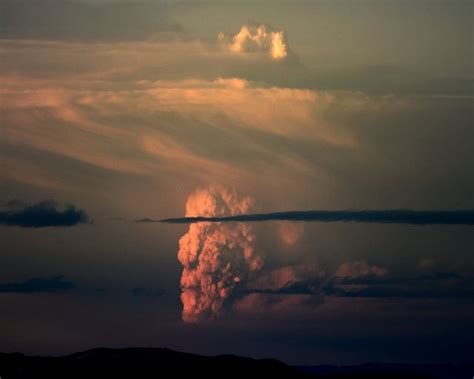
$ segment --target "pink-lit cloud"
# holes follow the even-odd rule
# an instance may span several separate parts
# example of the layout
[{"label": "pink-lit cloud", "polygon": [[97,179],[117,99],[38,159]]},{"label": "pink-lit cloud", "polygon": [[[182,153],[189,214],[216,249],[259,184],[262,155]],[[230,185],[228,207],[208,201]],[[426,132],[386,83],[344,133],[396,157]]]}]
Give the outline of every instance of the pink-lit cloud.
[{"label": "pink-lit cloud", "polygon": [[287,222],[283,221],[278,223],[278,230],[280,238],[284,245],[289,246],[287,247],[292,247],[298,243],[304,232],[304,224],[295,222]]},{"label": "pink-lit cloud", "polygon": [[[256,254],[254,246],[255,236],[250,225],[240,224],[201,223],[190,225],[189,230],[180,238],[179,245],[178,259],[184,267],[181,278],[181,300],[183,304],[182,318],[186,322],[196,322],[217,317],[222,311],[237,286],[245,286],[247,280],[250,273],[259,270],[263,264],[263,259]],[[211,216],[238,214],[247,212],[251,208],[253,201],[248,197],[238,197],[234,192],[218,186],[212,186],[208,188],[198,190],[189,197],[186,206],[186,216],[204,215]]]},{"label": "pink-lit cloud", "polygon": [[[309,197],[300,195],[303,187],[309,191],[316,182],[320,187],[320,202],[311,206],[350,206],[350,199],[338,196],[338,189],[347,187],[337,181],[345,175],[333,175],[350,156],[354,158],[351,162],[358,167],[368,161],[383,165],[385,160],[376,149],[367,155],[361,142],[364,137],[353,128],[353,121],[370,115],[379,121],[410,106],[410,101],[394,96],[376,97],[359,93],[276,86],[244,71],[226,69],[247,64],[250,71],[255,67],[286,66],[288,62],[275,62],[263,52],[252,54],[232,53],[215,44],[195,40],[95,42],[0,41],[0,68],[2,72],[0,94],[4,137],[0,144],[14,150],[42,152],[59,162],[57,166],[44,169],[41,160],[30,160],[30,164],[36,173],[47,172],[49,182],[57,182],[65,165],[60,157],[80,162],[85,166],[137,177],[146,177],[150,184],[164,186],[173,184],[162,178],[178,178],[183,185],[182,192],[188,192],[197,186],[215,182],[251,192],[258,198],[269,197],[268,205],[276,206],[275,197],[291,199],[290,207],[307,207]],[[282,244],[289,247],[297,243],[300,234],[293,226],[283,226],[280,232]],[[8,176],[11,181],[23,181],[29,174],[20,172]],[[29,184],[41,186],[47,183],[38,176]],[[262,185],[257,188],[248,188],[257,179]]]}]

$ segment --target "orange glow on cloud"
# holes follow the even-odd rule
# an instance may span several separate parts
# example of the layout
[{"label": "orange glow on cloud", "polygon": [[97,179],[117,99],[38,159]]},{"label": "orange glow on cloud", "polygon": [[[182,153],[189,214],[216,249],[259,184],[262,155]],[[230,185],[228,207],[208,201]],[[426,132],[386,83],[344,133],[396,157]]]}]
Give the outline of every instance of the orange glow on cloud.
[{"label": "orange glow on cloud", "polygon": [[283,221],[278,223],[279,234],[282,241],[285,245],[290,246],[294,246],[298,242],[302,235],[304,231],[304,227],[302,223],[292,222],[287,222]]},{"label": "orange glow on cloud", "polygon": [[[259,270],[263,264],[263,260],[255,254],[254,247],[255,236],[250,225],[241,223],[237,224],[211,223],[190,224],[187,234],[181,237],[179,244],[178,259],[184,267],[181,278],[181,300],[183,304],[182,318],[186,322],[197,322],[219,316],[226,302],[228,302],[236,286],[244,285],[250,272]],[[219,186],[212,186],[206,189],[198,190],[189,197],[186,206],[186,216],[219,216],[230,215],[249,212],[253,201],[248,197],[240,198],[233,192]]]},{"label": "orange glow on cloud", "polygon": [[243,25],[238,33],[232,36],[221,33],[218,36],[218,40],[223,43],[230,51],[235,53],[258,52],[265,52],[269,54],[272,59],[279,60],[287,57],[288,53],[288,49],[285,35],[283,30],[273,30],[269,27],[263,24],[259,25]]}]

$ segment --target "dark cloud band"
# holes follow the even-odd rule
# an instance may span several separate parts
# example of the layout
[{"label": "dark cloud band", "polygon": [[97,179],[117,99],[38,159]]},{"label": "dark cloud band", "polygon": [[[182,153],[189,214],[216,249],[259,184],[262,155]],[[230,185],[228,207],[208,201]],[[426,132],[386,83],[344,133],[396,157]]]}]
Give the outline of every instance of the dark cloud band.
[{"label": "dark cloud band", "polygon": [[78,209],[72,205],[68,205],[63,209],[58,209],[57,203],[52,200],[48,200],[16,209],[11,209],[0,211],[0,225],[4,225],[26,227],[34,228],[43,227],[66,227],[88,222],[88,217],[85,211]]},{"label": "dark cloud band", "polygon": [[450,225],[474,225],[474,210],[458,210],[428,211],[406,210],[357,210],[327,211],[312,210],[308,211],[292,211],[268,213],[246,214],[222,217],[193,217],[171,218],[160,220],[146,219],[138,220],[138,222],[161,222],[168,223],[185,224],[201,222],[251,222],[274,221],[294,221],[317,222],[346,222],[369,223],[405,224],[422,225],[443,224]]},{"label": "dark cloud band", "polygon": [[45,278],[35,278],[29,279],[23,282],[0,283],[0,293],[48,293],[72,289],[76,286],[71,282],[66,280],[61,276],[55,276],[57,277]]},{"label": "dark cloud band", "polygon": [[319,295],[340,297],[383,298],[441,298],[472,299],[474,296],[473,277],[465,277],[455,272],[438,272],[433,274],[413,277],[395,277],[389,278],[366,275],[358,277],[338,277],[334,276],[326,279],[322,277],[312,277],[302,280],[288,283],[278,288],[250,288],[245,291],[247,294],[254,293],[266,295]]}]

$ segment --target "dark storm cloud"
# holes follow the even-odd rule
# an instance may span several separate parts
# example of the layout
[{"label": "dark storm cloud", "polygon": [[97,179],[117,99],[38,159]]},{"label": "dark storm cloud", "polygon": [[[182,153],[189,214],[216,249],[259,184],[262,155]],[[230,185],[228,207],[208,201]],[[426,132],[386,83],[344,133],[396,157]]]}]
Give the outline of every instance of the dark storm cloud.
[{"label": "dark storm cloud", "polygon": [[167,223],[180,223],[215,222],[249,222],[272,221],[295,221],[318,222],[343,222],[376,223],[409,224],[421,225],[438,224],[463,225],[474,225],[474,210],[421,211],[411,210],[366,210],[354,211],[350,210],[336,211],[327,211],[311,210],[309,211],[294,211],[267,213],[251,214],[246,214],[222,217],[193,217],[171,218],[161,220],[143,219],[137,222],[152,222],[157,221]]},{"label": "dark storm cloud", "polygon": [[69,290],[74,288],[76,286],[71,282],[66,280],[61,276],[55,276],[57,277],[45,278],[33,278],[20,282],[0,283],[0,293],[39,293],[44,292],[49,293],[58,291],[63,290]]},{"label": "dark storm cloud", "polygon": [[170,5],[150,2],[115,2],[111,4],[98,4],[53,0],[38,1],[20,0],[0,0],[0,37],[14,39],[19,38],[65,40],[139,40],[162,31],[181,32],[182,28],[167,16]]},{"label": "dark storm cloud", "polygon": [[47,200],[31,205],[27,205],[20,208],[14,208],[0,211],[0,225],[17,226],[30,228],[49,227],[67,227],[88,222],[88,217],[85,211],[78,209],[72,205],[67,205],[63,210],[59,209],[55,201],[51,200]]}]

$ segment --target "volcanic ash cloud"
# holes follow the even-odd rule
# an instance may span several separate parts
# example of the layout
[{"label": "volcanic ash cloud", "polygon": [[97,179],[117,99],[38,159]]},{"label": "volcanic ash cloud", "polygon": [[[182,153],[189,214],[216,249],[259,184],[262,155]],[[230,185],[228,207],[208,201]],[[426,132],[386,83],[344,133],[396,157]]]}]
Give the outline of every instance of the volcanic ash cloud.
[{"label": "volcanic ash cloud", "polygon": [[[236,288],[245,285],[250,272],[259,270],[263,264],[263,259],[255,254],[254,246],[255,236],[250,225],[242,223],[212,223],[204,222],[190,225],[187,233],[180,238],[179,245],[178,259],[184,267],[181,278],[181,300],[183,304],[182,318],[186,322],[197,322],[208,319],[212,319],[220,314],[225,304],[231,301],[231,296]],[[239,198],[236,193],[222,187],[212,186],[205,189],[199,189],[188,198],[186,206],[186,217],[201,216],[227,216],[246,213],[250,211],[253,201],[250,197]]]}]

